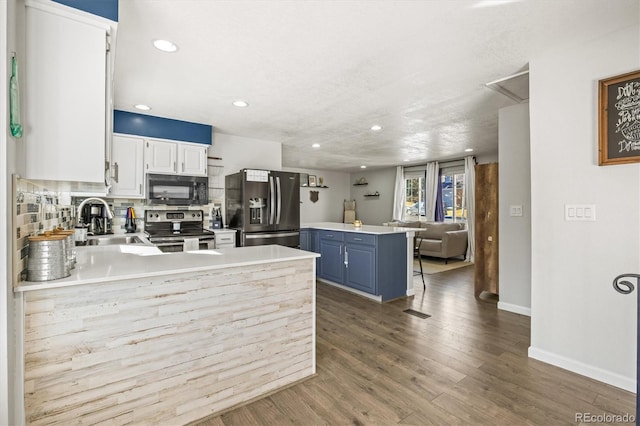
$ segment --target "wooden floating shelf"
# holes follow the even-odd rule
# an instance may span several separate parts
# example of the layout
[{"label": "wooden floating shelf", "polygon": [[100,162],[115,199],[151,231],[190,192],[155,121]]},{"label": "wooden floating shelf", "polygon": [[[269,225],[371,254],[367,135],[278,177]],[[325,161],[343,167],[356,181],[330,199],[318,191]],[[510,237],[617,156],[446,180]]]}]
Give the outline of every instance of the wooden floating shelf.
[{"label": "wooden floating shelf", "polygon": [[327,186],[310,186],[306,185],[301,187],[308,188],[330,188]]},{"label": "wooden floating shelf", "polygon": [[364,186],[369,184],[367,183],[357,183],[353,184],[353,186]]},{"label": "wooden floating shelf", "polygon": [[379,194],[366,194],[363,196],[368,197],[378,197],[381,195]]}]

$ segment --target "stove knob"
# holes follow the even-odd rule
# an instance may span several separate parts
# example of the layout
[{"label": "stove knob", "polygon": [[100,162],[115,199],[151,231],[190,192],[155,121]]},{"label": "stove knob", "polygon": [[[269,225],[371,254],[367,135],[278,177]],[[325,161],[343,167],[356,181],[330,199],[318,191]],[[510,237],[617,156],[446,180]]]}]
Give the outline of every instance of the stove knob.
[{"label": "stove knob", "polygon": [[192,213],[192,217],[195,217],[195,213]]}]

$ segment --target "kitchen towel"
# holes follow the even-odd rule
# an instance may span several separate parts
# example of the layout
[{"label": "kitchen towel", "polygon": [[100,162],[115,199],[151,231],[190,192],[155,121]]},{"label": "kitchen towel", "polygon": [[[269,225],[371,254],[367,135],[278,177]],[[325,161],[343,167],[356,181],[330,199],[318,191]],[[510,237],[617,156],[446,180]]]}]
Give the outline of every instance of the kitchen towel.
[{"label": "kitchen towel", "polygon": [[197,238],[185,238],[184,241],[183,246],[183,250],[184,252],[191,251],[197,251],[199,248],[199,239]]}]

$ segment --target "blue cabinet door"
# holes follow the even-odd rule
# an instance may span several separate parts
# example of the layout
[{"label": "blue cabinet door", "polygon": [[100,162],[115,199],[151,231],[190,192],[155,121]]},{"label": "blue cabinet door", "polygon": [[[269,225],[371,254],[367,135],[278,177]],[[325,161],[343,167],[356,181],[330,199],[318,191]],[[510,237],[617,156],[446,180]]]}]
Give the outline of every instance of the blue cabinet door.
[{"label": "blue cabinet door", "polygon": [[321,256],[320,261],[319,276],[331,281],[342,284],[344,279],[343,276],[344,265],[343,256],[343,245],[342,241],[338,241],[321,239],[319,243]]},{"label": "blue cabinet door", "polygon": [[375,246],[369,246],[357,244],[347,244],[345,247],[347,262],[346,270],[345,285],[372,294],[377,294],[376,277],[376,251]]},{"label": "blue cabinet door", "polygon": [[309,251],[313,251],[310,247],[309,239],[310,235],[310,231],[309,231],[305,229],[301,229],[299,233],[300,242],[299,242],[301,251],[302,250]]},{"label": "blue cabinet door", "polygon": [[[320,245],[319,234],[318,230],[311,229],[307,232],[309,233],[309,238],[308,240],[309,246],[308,250],[316,253],[320,253]],[[320,276],[320,271],[321,265],[320,258],[316,258],[316,274]]]}]

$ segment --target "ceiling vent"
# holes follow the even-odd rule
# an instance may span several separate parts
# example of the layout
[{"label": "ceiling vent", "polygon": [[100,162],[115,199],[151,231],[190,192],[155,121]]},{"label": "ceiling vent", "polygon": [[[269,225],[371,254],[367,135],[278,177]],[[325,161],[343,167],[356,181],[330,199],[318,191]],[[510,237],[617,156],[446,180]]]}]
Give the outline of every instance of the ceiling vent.
[{"label": "ceiling vent", "polygon": [[527,102],[529,98],[529,69],[494,81],[485,84],[485,86],[502,94],[519,103]]}]

